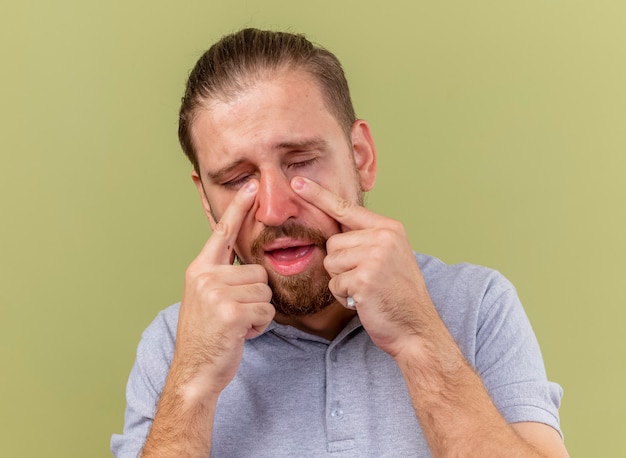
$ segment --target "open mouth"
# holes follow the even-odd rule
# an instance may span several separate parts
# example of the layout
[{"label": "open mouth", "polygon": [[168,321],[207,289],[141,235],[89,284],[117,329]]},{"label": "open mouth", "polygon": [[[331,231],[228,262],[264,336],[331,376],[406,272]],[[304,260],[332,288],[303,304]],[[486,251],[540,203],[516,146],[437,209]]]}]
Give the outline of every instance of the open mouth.
[{"label": "open mouth", "polygon": [[271,267],[278,273],[285,276],[294,275],[302,272],[306,269],[313,258],[316,246],[307,241],[277,241],[264,248],[264,254]]}]

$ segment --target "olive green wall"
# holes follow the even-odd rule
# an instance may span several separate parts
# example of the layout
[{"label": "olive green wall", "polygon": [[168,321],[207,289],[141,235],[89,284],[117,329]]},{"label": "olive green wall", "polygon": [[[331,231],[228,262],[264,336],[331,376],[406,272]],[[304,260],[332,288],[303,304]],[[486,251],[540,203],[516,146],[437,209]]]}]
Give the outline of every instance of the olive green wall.
[{"label": "olive green wall", "polygon": [[625,323],[626,193],[626,3],[617,1],[393,1],[235,1],[217,2],[37,0],[2,6],[0,13],[0,213],[1,395],[0,455],[7,457],[108,457],[109,435],[122,429],[125,384],[140,333],[158,311],[180,298],[184,269],[209,234],[176,137],[177,109],[186,76],[199,54],[218,37],[246,25],[301,31],[337,53],[344,62],[359,115],[371,121],[378,147],[380,171],[377,188],[369,197],[369,207],[405,222],[414,248],[451,262],[470,261],[499,269],[516,284],[541,343],[550,377],[565,387],[561,421],[572,456],[626,456],[624,430]]}]

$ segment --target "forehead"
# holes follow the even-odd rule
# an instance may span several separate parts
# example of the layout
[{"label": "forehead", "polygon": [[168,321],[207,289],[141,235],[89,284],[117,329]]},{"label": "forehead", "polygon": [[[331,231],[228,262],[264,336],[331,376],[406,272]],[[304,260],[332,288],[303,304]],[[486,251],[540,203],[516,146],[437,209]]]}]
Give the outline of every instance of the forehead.
[{"label": "forehead", "polygon": [[226,100],[213,99],[205,101],[199,110],[191,126],[191,133],[201,166],[210,159],[210,163],[219,162],[229,156],[265,152],[281,144],[297,143],[307,139],[322,138],[331,142],[336,136],[345,137],[335,116],[328,110],[322,93],[316,81],[305,71],[291,71],[280,73],[254,82],[244,90]]}]

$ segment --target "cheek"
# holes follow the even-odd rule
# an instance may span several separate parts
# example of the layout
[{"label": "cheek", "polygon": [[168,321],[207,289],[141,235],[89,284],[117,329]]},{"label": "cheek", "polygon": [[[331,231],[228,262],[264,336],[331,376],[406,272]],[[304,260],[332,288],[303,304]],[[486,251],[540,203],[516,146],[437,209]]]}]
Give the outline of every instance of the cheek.
[{"label": "cheek", "polygon": [[226,209],[232,200],[233,196],[217,194],[212,192],[208,192],[206,196],[207,202],[210,208],[211,215],[215,221],[215,222],[219,222],[223,215]]},{"label": "cheek", "polygon": [[260,234],[262,227],[255,221],[253,212],[250,212],[245,218],[240,228],[235,244],[235,249],[239,256],[249,262],[251,258],[251,246],[256,237]]},{"label": "cheek", "polygon": [[343,231],[340,223],[318,208],[308,204],[308,211],[306,214],[306,220],[299,221],[303,224],[319,230],[328,238],[333,235]]},{"label": "cheek", "polygon": [[334,172],[322,174],[322,176],[316,177],[315,181],[326,189],[347,200],[356,201],[361,189],[360,177],[354,163],[350,157],[344,157],[342,161],[338,161],[333,168]]},{"label": "cheek", "polygon": [[249,238],[244,237],[242,232],[240,232],[239,236],[235,243],[234,250],[238,257],[246,263],[252,262],[251,250],[250,250],[252,239],[247,239]]},{"label": "cheek", "polygon": [[345,199],[353,200],[355,195],[360,188],[359,181],[359,177],[352,163],[342,163],[335,166],[331,172],[325,170],[314,173],[302,173],[301,175],[312,180],[327,190]]}]

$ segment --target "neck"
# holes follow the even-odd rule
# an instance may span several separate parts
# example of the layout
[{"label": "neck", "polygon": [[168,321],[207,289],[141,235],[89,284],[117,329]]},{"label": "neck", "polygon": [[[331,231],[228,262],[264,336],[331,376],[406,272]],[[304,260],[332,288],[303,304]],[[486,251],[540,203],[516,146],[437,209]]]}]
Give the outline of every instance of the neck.
[{"label": "neck", "polygon": [[343,329],[351,319],[355,316],[356,312],[348,309],[336,302],[323,310],[312,315],[308,315],[299,317],[285,315],[277,313],[274,319],[278,323],[286,325],[290,325],[300,330],[332,341]]}]

